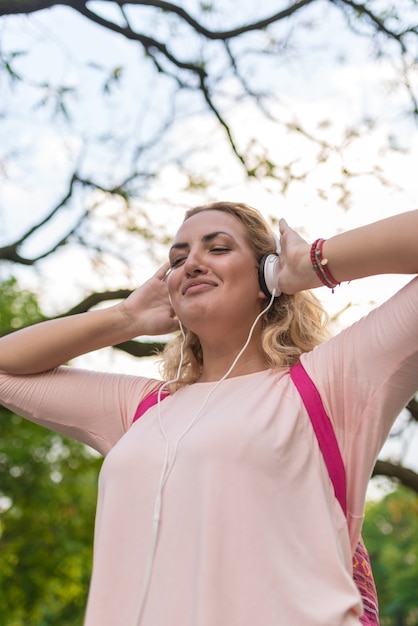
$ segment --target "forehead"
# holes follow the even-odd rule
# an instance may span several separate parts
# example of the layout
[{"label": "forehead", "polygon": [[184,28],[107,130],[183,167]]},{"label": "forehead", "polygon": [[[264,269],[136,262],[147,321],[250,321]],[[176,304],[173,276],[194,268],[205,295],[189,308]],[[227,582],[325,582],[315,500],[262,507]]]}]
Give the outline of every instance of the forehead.
[{"label": "forehead", "polygon": [[246,229],[239,219],[232,215],[223,211],[211,210],[207,210],[196,214],[186,220],[179,229],[174,239],[173,243],[187,241],[193,238],[200,238],[210,233],[220,231],[227,233],[237,239],[247,239]]}]

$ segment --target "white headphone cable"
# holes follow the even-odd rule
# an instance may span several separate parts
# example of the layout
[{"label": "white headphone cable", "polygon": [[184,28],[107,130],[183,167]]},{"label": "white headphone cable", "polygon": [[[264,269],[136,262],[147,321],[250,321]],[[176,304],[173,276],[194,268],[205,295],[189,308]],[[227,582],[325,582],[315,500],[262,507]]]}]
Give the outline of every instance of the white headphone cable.
[{"label": "white headphone cable", "polygon": [[166,443],[165,453],[162,471],[160,477],[158,490],[154,506],[153,522],[151,540],[138,612],[136,617],[135,626],[139,626],[149,588],[157,541],[160,519],[162,496],[164,486],[174,466],[176,460],[178,448],[181,441],[197,421],[211,396],[218,387],[228,376],[232,372],[238,361],[250,343],[255,327],[259,320],[271,306],[275,298],[276,289],[274,289],[268,304],[257,316],[251,327],[246,341],[226,373],[220,378],[212,388],[207,395],[198,411],[185,429],[178,437],[174,446],[173,456],[169,464],[169,452],[170,446],[168,437],[163,425],[161,417],[161,393],[164,388],[173,383],[179,381],[184,355],[184,350],[185,336],[183,327],[179,319],[183,339],[180,350],[180,361],[175,379],[166,382],[159,388],[158,395],[158,417],[160,428]]}]

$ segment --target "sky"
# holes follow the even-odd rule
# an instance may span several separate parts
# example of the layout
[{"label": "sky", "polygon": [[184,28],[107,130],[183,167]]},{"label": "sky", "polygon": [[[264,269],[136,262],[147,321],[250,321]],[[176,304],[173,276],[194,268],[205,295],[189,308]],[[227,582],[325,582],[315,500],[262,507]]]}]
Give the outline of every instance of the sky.
[{"label": "sky", "polygon": [[[173,235],[187,206],[215,199],[244,201],[260,209],[267,218],[284,218],[310,242],[418,206],[416,167],[418,160],[418,128],[401,113],[406,95],[394,89],[394,67],[386,60],[371,61],[368,39],[352,38],[343,28],[338,12],[330,9],[324,22],[315,6],[305,13],[292,35],[285,27],[279,34],[292,40],[289,54],[259,64],[249,59],[246,69],[257,87],[271,89],[276,95],[271,111],[277,121],[268,121],[247,99],[225,114],[242,148],[256,138],[283,168],[291,161],[295,181],[284,191],[280,182],[266,179],[248,181],[226,144],[223,131],[205,115],[194,98],[176,100],[176,105],[188,111],[167,138],[167,155],[150,152],[158,166],[158,175],[137,204],[152,217],[152,221]],[[142,63],[138,74],[138,48],[121,37],[108,35],[67,8],[60,7],[31,16],[19,16],[0,21],[0,43],[2,51],[31,48],[31,55],[22,56],[17,66],[33,82],[45,80],[79,88],[84,98],[79,101],[72,131],[57,119],[52,126],[48,112],[35,107],[37,97],[34,88],[9,89],[4,80],[0,84],[0,156],[9,166],[8,176],[0,181],[0,246],[11,240],[29,224],[40,218],[62,192],[69,169],[82,160],[84,172],[101,171],[104,178],[121,173],[131,146],[133,128],[144,140],[151,138],[161,116],[168,113],[173,102],[171,89],[166,80],[156,81],[149,65]],[[132,287],[146,279],[164,258],[165,248],[158,249],[154,258],[143,245],[119,238],[113,243],[121,249],[121,261],[108,261],[99,280],[77,248],[64,249],[42,265],[38,276],[22,270],[22,280],[40,289],[45,311],[59,312],[77,302],[98,279],[98,288]],[[316,291],[332,316],[341,311],[336,328],[349,324],[396,291],[409,278],[384,276],[342,285],[333,294],[325,288]],[[287,131],[286,124],[299,122],[314,135],[336,144],[341,142],[347,122],[363,119],[359,137],[347,141],[343,153],[333,152],[325,163],[317,165],[318,148],[304,137]],[[81,366],[155,375],[155,364],[103,350],[77,360]],[[186,164],[198,175],[203,172],[210,182],[205,190],[192,196],[185,188],[186,178],[172,158],[174,146],[181,150]],[[117,91],[110,97],[97,98],[97,91],[108,70],[124,66],[123,99]],[[94,227],[109,246],[115,236],[109,218],[118,208],[106,202]],[[97,144],[87,151],[82,140],[102,134],[111,122],[120,141],[106,152]],[[351,200],[349,209],[339,203],[341,191],[338,185],[343,167],[357,174],[350,183]],[[32,246],[31,252],[44,246],[70,223],[73,215],[69,212]],[[236,87],[231,76],[223,83],[225,104]],[[388,185],[367,174],[375,164]],[[186,54],[188,42],[179,37],[176,45],[180,54]],[[269,4],[251,2],[242,7],[251,12]],[[149,26],[163,33],[164,25],[150,18]],[[86,60],[103,68],[97,72],[84,66]],[[231,21],[231,3],[223,3],[225,14]],[[388,137],[397,150],[390,152],[384,149]],[[370,118],[378,122],[373,130],[366,131]],[[214,55],[212,64],[221,64],[220,56]],[[418,441],[413,441],[411,449],[418,449]],[[125,260],[130,266],[127,280]],[[304,53],[294,53],[302,45]],[[82,210],[82,202],[72,210]]]}]

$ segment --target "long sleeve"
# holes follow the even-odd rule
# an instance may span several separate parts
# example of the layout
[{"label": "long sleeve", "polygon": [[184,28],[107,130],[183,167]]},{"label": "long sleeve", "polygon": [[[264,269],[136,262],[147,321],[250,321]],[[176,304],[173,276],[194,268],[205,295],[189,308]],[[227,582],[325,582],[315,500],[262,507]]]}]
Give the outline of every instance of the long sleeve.
[{"label": "long sleeve", "polygon": [[47,428],[81,441],[106,455],[129,427],[138,402],[156,385],[156,381],[134,376],[101,373],[64,366],[45,373],[26,376],[18,376],[0,372],[0,403],[20,415]]},{"label": "long sleeve", "polygon": [[418,277],[414,279],[385,303],[329,341],[315,349],[312,353],[303,356],[303,362],[321,394],[325,407],[333,423],[346,467],[349,515],[362,518],[365,492],[376,459],[396,418],[418,388]]}]

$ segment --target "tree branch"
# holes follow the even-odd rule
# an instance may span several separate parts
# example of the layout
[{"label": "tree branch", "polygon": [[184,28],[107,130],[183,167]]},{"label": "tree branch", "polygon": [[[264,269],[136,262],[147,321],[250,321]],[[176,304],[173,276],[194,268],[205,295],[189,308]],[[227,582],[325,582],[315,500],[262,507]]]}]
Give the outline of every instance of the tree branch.
[{"label": "tree branch", "polygon": [[[175,14],[191,27],[199,34],[211,40],[224,40],[234,38],[251,31],[264,29],[271,24],[291,16],[303,7],[312,3],[317,0],[301,0],[291,5],[287,8],[264,19],[225,31],[211,31],[205,27],[180,6],[161,0],[120,0],[103,0],[112,4],[116,4],[120,6],[130,5],[139,6],[152,6],[165,12]],[[65,0],[61,2],[54,0],[18,0],[0,0],[0,15],[36,12],[60,4],[70,7],[98,23],[99,16],[86,8],[86,2],[74,0]],[[104,19],[101,25],[113,30],[120,28],[115,24]],[[123,30],[116,30],[124,34]]]},{"label": "tree branch", "polygon": [[[128,297],[132,292],[132,290],[124,289],[119,290],[93,293],[66,312],[58,317],[65,317],[86,312],[101,302],[124,299]],[[112,347],[138,358],[154,356],[164,348],[165,342],[152,341],[141,342],[137,340],[128,340]]]},{"label": "tree branch", "polygon": [[406,406],[406,408],[409,412],[411,416],[411,417],[414,421],[418,422],[418,401],[416,398],[412,398]]},{"label": "tree branch", "polygon": [[65,243],[84,218],[86,214],[85,213],[71,230],[54,248],[43,254],[35,258],[31,259],[21,256],[18,249],[35,233],[39,231],[42,227],[50,221],[68,201],[72,196],[75,183],[79,181],[76,172],[71,177],[68,190],[60,202],[51,210],[47,216],[24,233],[18,240],[11,244],[0,248],[0,259],[24,265],[32,265],[52,252]]},{"label": "tree branch", "polygon": [[354,10],[357,13],[365,16],[377,30],[388,37],[397,41],[401,48],[404,54],[406,51],[406,47],[402,39],[403,35],[407,32],[418,33],[415,28],[402,31],[398,33],[390,29],[385,25],[384,21],[380,18],[367,7],[365,3],[359,3],[352,0],[330,0],[334,5],[347,6]]},{"label": "tree branch", "polygon": [[61,317],[65,317],[86,312],[101,302],[124,299],[128,297],[132,292],[132,290],[124,289],[119,290],[93,293],[88,296],[76,305],[64,313],[58,316]]},{"label": "tree branch", "polygon": [[211,31],[205,27],[182,8],[172,3],[161,0],[139,0],[127,3],[125,0],[116,0],[115,3],[121,5],[128,4],[150,6],[158,8],[165,12],[175,14],[194,29],[197,33],[211,40],[227,40],[255,30],[261,30],[272,24],[290,16],[305,6],[315,2],[315,0],[302,0],[291,5],[287,8],[266,18],[232,29],[225,31]]},{"label": "tree branch", "polygon": [[36,12],[56,5],[57,4],[56,0],[18,0],[20,1],[12,0],[0,0],[0,15],[22,14],[26,14]]},{"label": "tree branch", "polygon": [[83,187],[90,187],[112,195],[118,195],[125,199],[129,195],[125,189],[131,182],[137,178],[149,178],[154,175],[145,172],[133,171],[123,181],[111,188],[107,188],[89,179],[80,177],[76,172],[72,174],[68,190],[66,194],[48,214],[48,215],[29,229],[16,241],[6,246],[0,248],[0,260],[7,261],[23,265],[32,266],[38,261],[53,253],[60,247],[66,244],[70,236],[74,234],[79,228],[82,223],[89,215],[89,211],[87,207],[76,222],[56,244],[43,253],[33,258],[28,258],[21,255],[19,249],[31,236],[39,232],[41,228],[50,222],[72,197],[75,184],[78,183]]},{"label": "tree branch", "polygon": [[[140,42],[151,56],[159,71],[164,71],[156,60],[151,51],[155,49],[161,53],[172,63],[178,68],[191,71],[198,77],[199,87],[209,108],[214,114],[221,125],[225,130],[232,149],[235,154],[246,168],[248,174],[250,174],[243,156],[239,151],[233,137],[229,126],[223,118],[213,101],[209,92],[206,82],[207,75],[203,67],[195,64],[181,61],[175,57],[170,53],[165,45],[152,38],[133,31],[129,25],[124,28],[117,25],[99,16],[88,9],[82,2],[78,3],[73,0],[69,5],[89,19],[103,26],[121,34],[130,39]],[[306,4],[314,0],[305,0],[301,5]],[[124,2],[118,2],[118,4],[124,5]]]},{"label": "tree branch", "polygon": [[[155,39],[143,34],[133,31],[129,26],[123,27],[110,21],[88,9],[84,2],[78,2],[73,0],[64,3],[71,7],[91,21],[120,34],[131,40],[140,42],[147,52],[152,49],[156,49],[174,65],[180,69],[188,70],[200,76],[206,76],[206,73],[202,67],[193,63],[181,61],[173,55],[170,52],[165,44],[160,42]],[[119,4],[126,4],[124,3],[116,3]]]},{"label": "tree branch", "polygon": [[130,340],[114,346],[113,347],[125,352],[137,358],[154,356],[161,351],[164,347],[166,343],[160,342],[141,342],[134,340]]},{"label": "tree branch", "polygon": [[412,470],[396,464],[394,464],[388,461],[378,460],[375,465],[372,476],[381,475],[395,479],[405,486],[418,493],[418,474]]}]

